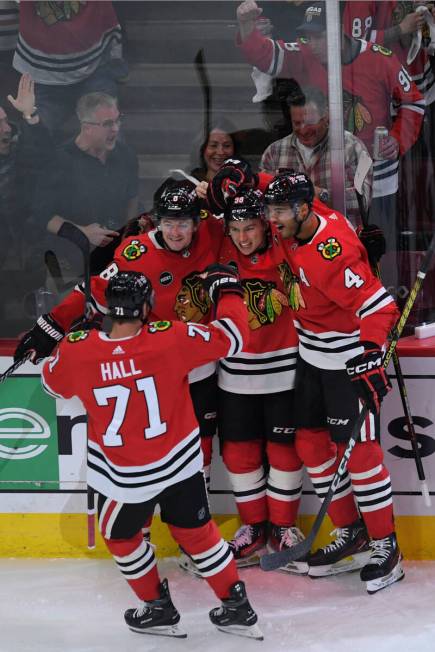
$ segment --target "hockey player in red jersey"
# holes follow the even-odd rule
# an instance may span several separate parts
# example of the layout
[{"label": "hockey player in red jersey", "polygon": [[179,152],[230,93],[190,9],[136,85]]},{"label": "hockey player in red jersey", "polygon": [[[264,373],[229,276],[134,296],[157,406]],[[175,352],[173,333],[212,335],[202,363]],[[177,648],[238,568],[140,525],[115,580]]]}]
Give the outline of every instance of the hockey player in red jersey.
[{"label": "hockey player in red jersey", "polygon": [[[258,564],[259,556],[265,549],[266,543],[271,551],[290,546],[302,540],[303,535],[295,525],[301,496],[303,467],[294,447],[293,391],[298,343],[284,286],[278,271],[279,260],[266,219],[263,195],[259,190],[243,189],[230,203],[224,216],[228,234],[224,241],[220,257],[221,263],[235,267],[241,278],[249,316],[250,336],[239,354],[221,360],[218,366],[218,431],[222,446],[222,456],[228,472],[242,525],[230,544],[239,567]],[[290,562],[283,570],[300,573],[309,571],[305,561]]]},{"label": "hockey player in red jersey", "polygon": [[283,268],[288,263],[290,305],[294,312],[294,322],[299,338],[299,356],[296,377],[296,449],[307,469],[316,492],[321,499],[325,495],[345,448],[362,403],[366,404],[370,411],[348,464],[348,472],[339,485],[328,513],[335,527],[333,543],[311,554],[308,560],[310,576],[317,577],[361,568],[361,579],[366,582],[368,592],[373,593],[402,578],[401,556],[395,534],[390,476],[383,462],[383,454],[379,442],[379,410],[382,399],[392,386],[382,366],[383,350],[387,336],[398,315],[394,301],[371,271],[365,249],[343,216],[319,204],[313,209],[314,188],[307,175],[294,173],[277,176],[264,192],[269,218],[283,237],[284,252]]},{"label": "hockey player in red jersey", "polygon": [[203,276],[203,285],[212,304],[217,305],[217,319],[208,326],[167,321],[147,322],[152,310],[153,294],[151,282],[140,272],[121,272],[112,277],[105,292],[113,324],[109,334],[94,330],[69,333],[43,367],[42,380],[47,391],[56,397],[80,397],[88,413],[88,483],[98,494],[99,529],[121,572],[142,603],[137,609],[127,609],[124,617],[129,628],[135,632],[183,637],[187,636],[178,627],[180,616],[170,598],[167,580],[160,581],[152,545],[143,539],[141,528],[156,506],[160,504],[162,520],[167,523],[174,538],[191,556],[198,569],[223,604],[209,613],[212,623],[225,632],[261,638],[256,615],[249,603],[230,550],[210,516],[203,473],[198,424],[189,395],[188,374],[194,367],[237,353],[247,335],[246,309],[242,300],[243,291],[235,272],[214,264]]}]

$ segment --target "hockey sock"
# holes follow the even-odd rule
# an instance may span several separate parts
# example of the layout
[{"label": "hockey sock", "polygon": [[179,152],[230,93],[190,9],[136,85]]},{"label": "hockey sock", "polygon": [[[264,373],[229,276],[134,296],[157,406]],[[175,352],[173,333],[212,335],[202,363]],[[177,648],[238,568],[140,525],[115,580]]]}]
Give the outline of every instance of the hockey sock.
[{"label": "hockey sock", "polygon": [[182,528],[167,524],[174,538],[184,551],[189,555],[204,579],[205,579],[220,600],[228,598],[230,587],[239,580],[237,568],[231,551],[227,543],[223,539],[215,522],[211,520],[204,525],[196,528]]},{"label": "hockey sock", "polygon": [[[329,431],[325,429],[301,429],[296,430],[296,450],[306,467],[317,495],[322,500],[327,493],[331,482],[339,464],[339,458],[336,444],[332,442]],[[328,514],[335,527],[344,527],[360,518],[356,507],[349,476],[346,472],[338,485],[328,510]]]},{"label": "hockey sock", "polygon": [[111,553],[120,571],[138,598],[143,601],[150,601],[156,599],[160,596],[160,579],[158,573],[153,547],[143,539],[141,531],[129,539],[104,539],[107,547]]},{"label": "hockey sock", "polygon": [[266,492],[269,517],[269,521],[276,525],[293,526],[297,517],[302,489],[303,466],[293,444],[278,443],[268,441],[266,450],[270,466]]},{"label": "hockey sock", "polygon": [[207,491],[210,487],[210,470],[211,466],[212,454],[213,436],[205,436],[200,438],[201,446],[202,451],[204,460],[203,466],[203,470],[206,483]]},{"label": "hockey sock", "polygon": [[[390,475],[383,463],[383,452],[380,445],[377,441],[357,442],[348,463],[348,467],[354,495],[357,501],[361,514],[371,538],[380,539],[390,535],[394,530],[393,501]],[[341,455],[346,445],[339,445]]]},{"label": "hockey sock", "polygon": [[223,460],[228,472],[236,504],[241,520],[245,524],[254,524],[268,520],[268,514],[266,492],[266,479],[263,464],[263,443],[260,439],[242,442],[230,441],[225,441],[223,445]]}]

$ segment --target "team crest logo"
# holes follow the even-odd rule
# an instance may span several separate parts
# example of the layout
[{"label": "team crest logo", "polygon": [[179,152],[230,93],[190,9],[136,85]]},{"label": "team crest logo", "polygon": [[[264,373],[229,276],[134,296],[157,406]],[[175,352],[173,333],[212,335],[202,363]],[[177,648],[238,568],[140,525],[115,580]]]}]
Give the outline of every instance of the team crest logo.
[{"label": "team crest logo", "polygon": [[141,257],[147,251],[147,247],[143,244],[141,244],[139,240],[133,240],[122,250],[122,255],[126,260],[130,261],[134,261]]},{"label": "team crest logo", "polygon": [[82,0],[78,0],[74,1],[70,0],[71,1],[57,2],[38,1],[35,3],[37,16],[48,26],[54,25],[59,22],[65,22],[73,20],[80,12],[83,6],[86,5],[86,1]]},{"label": "team crest logo", "polygon": [[340,255],[342,251],[342,248],[339,242],[334,238],[328,238],[326,242],[319,244],[317,248],[320,253],[325,260],[332,260],[336,257]]},{"label": "team crest logo", "polygon": [[148,332],[151,333],[162,332],[167,330],[172,326],[172,322],[166,320],[162,321],[150,322],[148,325]]},{"label": "team crest logo", "polygon": [[372,50],[373,52],[377,52],[385,56],[387,56],[391,57],[393,53],[392,52],[391,50],[380,45],[376,43],[372,45]]},{"label": "team crest logo", "polygon": [[202,321],[205,315],[209,312],[211,303],[208,293],[204,289],[201,278],[199,276],[199,272],[196,271],[191,274],[183,278],[181,286],[176,296],[174,307],[173,309],[176,314],[178,319],[184,322],[191,322],[198,323]]},{"label": "team crest logo", "polygon": [[204,209],[201,209],[200,212],[199,216],[201,220],[207,219],[209,215],[208,211]]},{"label": "team crest logo", "polygon": [[74,343],[78,342],[87,338],[89,334],[89,331],[81,330],[70,333],[67,337],[68,342],[73,343]]},{"label": "team crest logo", "polygon": [[370,112],[364,104],[362,97],[353,95],[344,89],[343,94],[343,102],[344,114],[345,128],[352,133],[359,133],[368,125],[372,124],[372,117]]},{"label": "team crest logo", "polygon": [[242,281],[245,301],[248,309],[248,322],[251,330],[255,330],[263,326],[274,323],[277,317],[281,315],[283,306],[288,306],[288,301],[286,296],[276,288],[274,283],[257,279],[247,279]]}]

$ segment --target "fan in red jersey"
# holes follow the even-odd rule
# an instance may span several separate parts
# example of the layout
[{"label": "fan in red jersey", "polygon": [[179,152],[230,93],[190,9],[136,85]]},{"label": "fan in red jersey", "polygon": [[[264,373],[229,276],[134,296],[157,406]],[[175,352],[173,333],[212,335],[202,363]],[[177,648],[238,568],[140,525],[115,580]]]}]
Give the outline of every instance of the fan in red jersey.
[{"label": "fan in red jersey", "polygon": [[383,454],[379,442],[379,405],[391,386],[382,365],[383,349],[387,336],[397,317],[398,311],[392,298],[371,271],[365,249],[344,216],[318,204],[313,208],[314,187],[306,174],[280,174],[270,183],[265,192],[269,219],[281,235],[283,247],[282,269],[287,271],[288,288],[299,344],[295,397],[296,449],[307,469],[317,494],[321,498],[326,494],[362,405],[366,404],[370,411],[348,464],[348,472],[339,485],[328,513],[336,529],[334,542],[308,556],[309,575],[318,577],[361,568],[361,577],[371,594],[402,578],[401,556],[395,535],[390,475],[383,463]]},{"label": "fan in red jersey", "polygon": [[[257,564],[267,544],[270,551],[292,546],[304,538],[296,524],[302,486],[302,464],[294,447],[293,393],[297,348],[297,338],[288,304],[288,298],[278,270],[280,259],[266,220],[263,196],[259,190],[242,189],[230,202],[225,214],[228,235],[224,240],[219,262],[235,267],[240,275],[249,316],[250,336],[239,354],[221,360],[218,367],[218,430],[222,445],[223,459],[228,472],[242,525],[230,544],[239,567]],[[287,564],[282,570],[305,574],[308,568],[304,560]]]},{"label": "fan in red jersey", "polygon": [[120,272],[112,277],[105,293],[113,323],[109,334],[96,330],[72,332],[60,344],[53,357],[46,361],[42,371],[43,384],[48,392],[67,399],[76,396],[80,398],[88,413],[88,483],[98,494],[99,528],[106,544],[121,572],[142,603],[138,608],[126,610],[124,618],[129,628],[135,632],[181,637],[187,636],[177,627],[181,617],[171,601],[167,580],[160,581],[153,546],[143,538],[141,529],[159,503],[163,522],[167,523],[174,538],[190,556],[196,567],[222,602],[222,607],[210,611],[210,620],[226,632],[261,638],[256,615],[249,603],[230,550],[210,516],[203,473],[198,424],[189,395],[188,373],[194,367],[237,353],[247,335],[246,309],[242,300],[243,292],[236,274],[226,267],[214,265],[203,276],[203,283],[212,304],[217,305],[217,319],[208,326],[167,321],[148,322],[153,302],[152,284],[139,272]]}]

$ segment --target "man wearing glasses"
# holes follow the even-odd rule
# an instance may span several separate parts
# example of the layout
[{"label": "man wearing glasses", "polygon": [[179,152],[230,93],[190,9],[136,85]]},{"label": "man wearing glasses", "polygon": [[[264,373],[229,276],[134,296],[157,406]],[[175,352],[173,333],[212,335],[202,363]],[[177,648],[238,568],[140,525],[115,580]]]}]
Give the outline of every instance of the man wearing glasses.
[{"label": "man wearing glasses", "polygon": [[[136,154],[124,143],[119,140],[121,118],[116,99],[104,93],[90,93],[81,97],[77,104],[76,113],[80,123],[80,131],[75,138],[56,151],[50,164],[43,173],[35,198],[34,213],[39,224],[44,224],[50,233],[56,235],[65,221],[73,223],[83,231],[94,248],[91,258],[92,271],[96,273],[102,270],[113,257],[113,253],[120,240],[119,229],[131,218],[137,215],[137,196],[138,168]],[[73,260],[75,253],[74,246],[62,240],[60,254],[72,268],[72,276],[76,275],[78,260]],[[54,246],[57,254],[61,245],[57,241]]]}]

